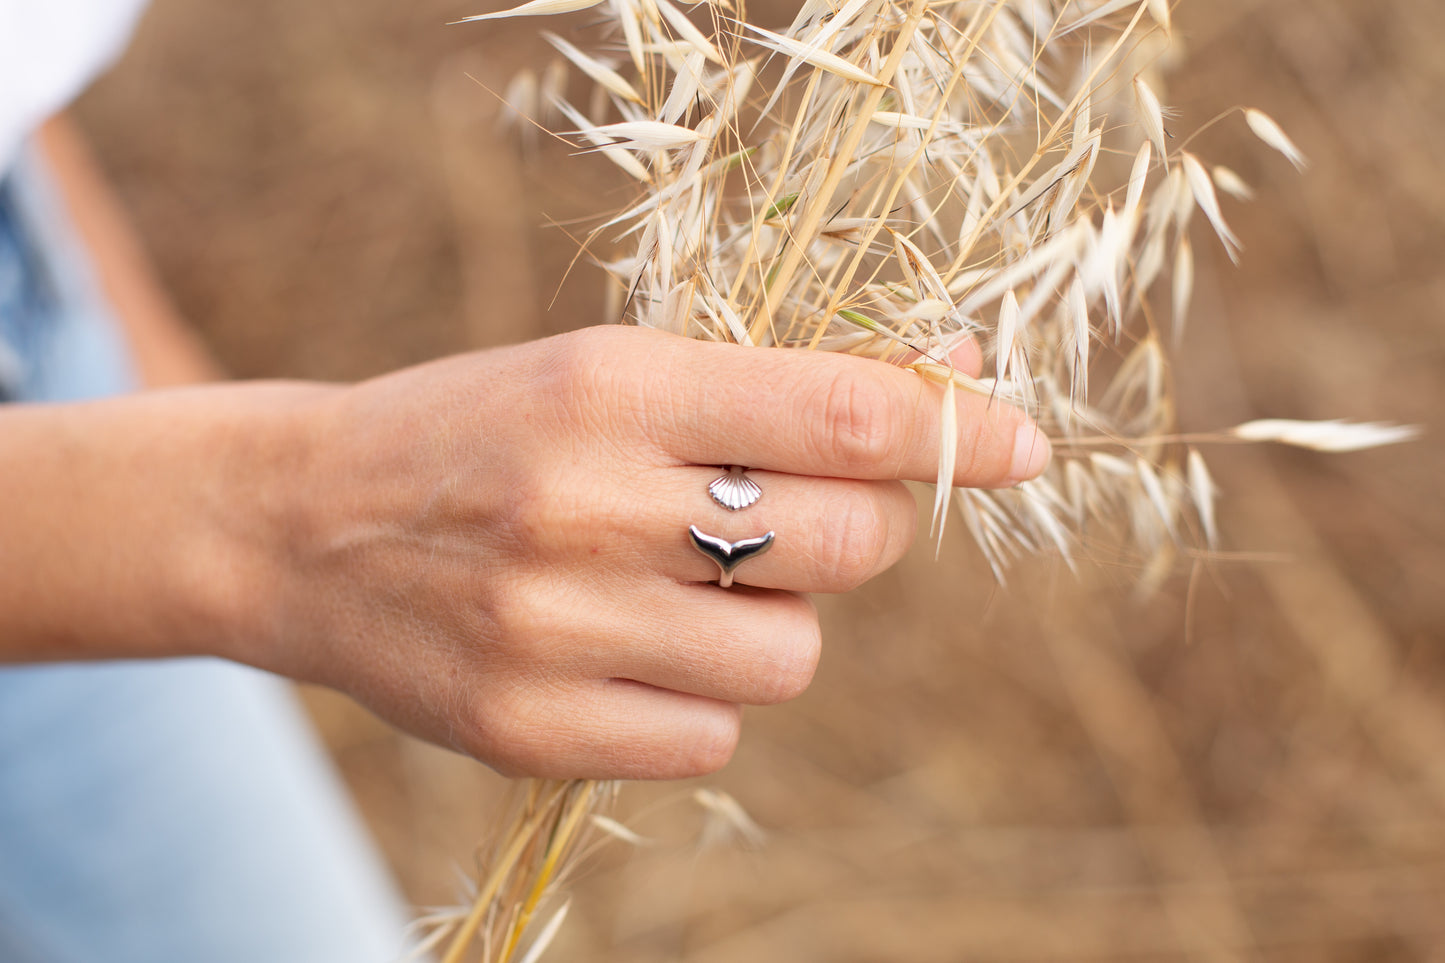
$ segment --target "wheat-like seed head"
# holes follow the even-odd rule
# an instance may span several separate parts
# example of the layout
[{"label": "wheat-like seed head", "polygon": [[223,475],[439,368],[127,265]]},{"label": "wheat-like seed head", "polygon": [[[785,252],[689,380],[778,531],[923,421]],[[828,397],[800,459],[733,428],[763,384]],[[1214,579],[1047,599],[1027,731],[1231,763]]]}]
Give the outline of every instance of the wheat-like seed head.
[{"label": "wheat-like seed head", "polygon": [[[596,51],[550,36],[560,54],[597,85],[586,110],[564,101],[510,105],[537,114],[554,109],[572,126],[564,135],[611,160],[637,184],[635,200],[596,227],[588,245],[618,251],[603,258],[625,320],[697,338],[852,352],[911,363],[922,376],[947,385],[942,404],[952,413],[954,391],[971,391],[1028,409],[1052,438],[1058,456],[1043,477],[1006,491],[958,490],[950,494],[996,575],[1018,556],[1053,549],[1071,563],[1086,539],[1130,550],[1145,572],[1164,573],[1177,549],[1213,542],[1215,492],[1201,458],[1170,439],[1175,419],[1168,359],[1186,324],[1195,270],[1187,229],[1199,210],[1232,260],[1240,251],[1215,189],[1237,198],[1249,190],[1232,171],[1208,168],[1173,138],[1153,64],[1169,46],[1169,5],[1158,0],[808,0],[785,29],[750,24],[743,9],[721,1],[686,15],[669,0],[600,0],[589,7]],[[949,368],[949,350],[969,337],[979,341],[988,359],[985,378],[973,379]],[[1300,165],[1304,157],[1267,115],[1248,109],[1243,120],[1267,143]],[[484,18],[581,10],[573,0],[541,0]],[[942,532],[950,492],[943,490],[935,506],[935,530]],[[940,480],[950,477],[954,453],[941,439]],[[1168,298],[1154,294],[1167,276]]]},{"label": "wheat-like seed head", "polygon": [[[616,319],[702,339],[850,352],[904,363],[943,388],[936,532],[952,499],[997,576],[1018,556],[1053,549],[1071,563],[1086,545],[1129,549],[1148,581],[1167,573],[1179,550],[1217,544],[1216,487],[1195,441],[1270,440],[1334,451],[1405,439],[1409,428],[1262,421],[1198,440],[1177,435],[1169,358],[1185,327],[1194,283],[1194,253],[1186,234],[1198,210],[1232,260],[1241,251],[1216,191],[1244,200],[1251,189],[1228,168],[1209,169],[1173,135],[1154,63],[1170,47],[1168,0],[805,0],[790,24],[775,30],[750,22],[741,0],[714,0],[685,12],[669,0],[533,0],[518,7],[468,20],[586,12],[587,30],[547,38],[562,57],[596,85],[585,107],[563,101],[557,70],[519,76],[505,94],[507,110],[530,119],[561,117],[569,127],[558,134],[614,163],[637,187],[631,204],[601,219],[587,242],[614,281]],[[1027,408],[1054,442],[1056,456],[1044,476],[1006,491],[950,489],[959,390]],[[470,917],[455,922],[447,963],[460,960],[473,934],[498,932],[484,959],[510,960],[540,895],[556,882],[544,857],[509,902],[501,882],[478,895]],[[493,861],[511,872],[551,844],[514,842],[545,826],[578,828],[592,791],[532,783],[529,799],[561,807],[548,816],[515,819]],[[1266,114],[1234,110],[1263,142],[1303,168],[1304,154]],[[981,379],[952,370],[949,351],[967,338],[979,341],[987,360]]]}]

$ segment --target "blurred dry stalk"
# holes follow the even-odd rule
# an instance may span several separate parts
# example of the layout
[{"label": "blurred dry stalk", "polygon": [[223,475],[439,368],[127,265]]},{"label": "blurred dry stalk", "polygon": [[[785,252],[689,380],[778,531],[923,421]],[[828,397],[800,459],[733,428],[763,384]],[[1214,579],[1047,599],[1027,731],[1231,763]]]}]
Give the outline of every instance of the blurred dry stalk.
[{"label": "blurred dry stalk", "polygon": [[[1200,558],[1217,545],[1215,486],[1195,442],[1272,441],[1324,450],[1346,450],[1406,439],[1411,428],[1258,420],[1218,434],[1183,437],[1176,430],[1169,351],[1186,326],[1195,270],[1187,228],[1199,210],[1232,260],[1241,246],[1225,220],[1216,189],[1245,200],[1252,191],[1233,170],[1207,167],[1169,132],[1154,65],[1170,48],[1168,0],[808,0],[780,33],[749,23],[742,2],[705,5],[706,31],[668,0],[533,0],[521,7],[468,20],[592,11],[593,27],[618,49],[621,65],[548,34],[560,54],[596,84],[586,110],[566,102],[558,69],[520,75],[505,99],[524,122],[559,114],[573,127],[566,135],[610,160],[638,184],[636,201],[595,227],[586,242],[614,279],[615,315],[681,335],[746,344],[846,351],[904,363],[943,388],[935,532],[941,536],[951,495],[997,577],[1017,557],[1053,549],[1066,559],[1125,555],[1149,588],[1175,569],[1181,556]],[[451,939],[444,963],[460,963],[476,942],[487,962],[513,960],[605,791],[592,783],[533,783],[495,850],[468,912],[438,917],[432,944]],[[958,390],[1026,408],[1049,435],[1058,454],[1043,477],[1005,491],[952,489]],[[1258,138],[1301,168],[1306,161],[1277,124],[1260,111],[1232,109]],[[970,338],[984,346],[985,378],[954,370],[950,352]],[[528,963],[543,951],[563,911],[555,911],[531,940]]]},{"label": "blurred dry stalk", "polygon": [[[544,900],[562,884],[577,852],[583,847],[590,825],[588,818],[615,793],[615,784],[586,781],[528,780],[516,785],[513,811],[487,860],[469,908],[463,912],[442,911],[419,922],[432,931],[417,949],[418,956],[449,940],[443,963],[460,963],[474,943],[480,943],[483,960],[517,960],[522,941]],[[531,961],[541,954],[566,913],[566,904],[552,912],[536,932],[523,960]]]}]

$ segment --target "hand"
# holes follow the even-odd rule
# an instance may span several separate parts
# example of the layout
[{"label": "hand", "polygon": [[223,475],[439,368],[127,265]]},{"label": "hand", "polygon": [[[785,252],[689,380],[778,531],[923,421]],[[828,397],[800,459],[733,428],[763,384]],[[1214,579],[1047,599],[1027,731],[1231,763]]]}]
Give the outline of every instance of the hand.
[{"label": "hand", "polygon": [[[505,773],[559,777],[672,778],[711,772],[729,759],[738,738],[740,704],[772,704],[799,695],[811,680],[821,644],[815,612],[805,593],[850,590],[898,560],[914,537],[916,503],[899,479],[934,480],[939,448],[939,391],[912,374],[878,362],[844,356],[700,343],[637,328],[603,327],[492,352],[449,359],[307,398],[288,422],[286,456],[267,464],[267,477],[288,479],[286,491],[260,497],[275,510],[251,535],[271,556],[250,635],[264,643],[243,656],[270,669],[339,687],[412,732],[480,758]],[[960,393],[957,485],[1007,486],[1041,471],[1049,448],[1021,412]],[[739,566],[733,589],[719,588],[717,567],[688,542],[689,524],[730,541],[776,531],[772,550]],[[707,485],[729,464],[746,465],[764,493],[757,505],[732,514],[710,500]],[[961,361],[977,370],[976,350]]]}]

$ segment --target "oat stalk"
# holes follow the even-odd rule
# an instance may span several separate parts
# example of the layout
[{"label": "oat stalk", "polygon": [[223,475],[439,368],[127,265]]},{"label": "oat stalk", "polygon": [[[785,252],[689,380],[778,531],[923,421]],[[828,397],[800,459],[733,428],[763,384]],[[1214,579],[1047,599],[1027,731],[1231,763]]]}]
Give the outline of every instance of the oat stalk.
[{"label": "oat stalk", "polygon": [[[1007,491],[940,491],[934,527],[940,534],[952,502],[998,578],[1018,557],[1053,550],[1071,564],[1081,555],[1125,554],[1153,581],[1208,535],[1216,494],[1198,451],[1177,438],[1171,354],[1184,334],[1193,291],[1195,251],[1187,235],[1196,210],[1231,260],[1242,250],[1224,206],[1251,192],[1231,170],[1209,167],[1175,137],[1154,61],[1169,44],[1170,6],[1158,0],[807,0],[784,29],[749,23],[744,10],[719,0],[684,13],[668,0],[609,0],[591,8],[593,47],[552,40],[566,62],[597,85],[585,110],[554,95],[509,106],[537,118],[563,117],[561,135],[619,165],[638,187],[632,201],[600,222],[587,241],[613,279],[621,319],[698,338],[843,351],[897,360],[912,352],[923,377],[1026,408],[1048,433],[1059,455],[1043,477]],[[1340,448],[1399,440],[1409,429],[1367,433],[1328,421],[1317,430],[1276,433],[1267,440]],[[1298,167],[1306,158],[1276,122],[1255,108],[1235,108],[1215,120],[1236,120]],[[948,368],[949,351],[965,339],[977,339],[986,355],[986,377],[970,378]],[[1260,433],[1222,431],[1208,437],[1264,440]],[[518,7],[518,14],[571,9],[561,4]],[[954,455],[940,438],[941,472]]]},{"label": "oat stalk", "polygon": [[[959,390],[1028,409],[1054,442],[1056,457],[1043,476],[1006,491],[939,488],[934,529],[940,534],[951,501],[997,577],[1018,557],[1051,550],[1070,563],[1083,554],[1125,553],[1153,583],[1198,546],[1215,548],[1217,493],[1199,444],[1264,440],[1335,451],[1406,440],[1413,428],[1271,421],[1186,436],[1176,430],[1171,359],[1188,323],[1196,254],[1187,235],[1197,210],[1231,260],[1242,248],[1228,223],[1226,205],[1253,193],[1234,172],[1206,164],[1175,137],[1155,61],[1170,43],[1171,9],[1166,0],[805,0],[788,26],[752,24],[740,1],[713,0],[684,11],[669,0],[534,0],[471,20],[586,11],[569,40],[550,39],[565,61],[596,85],[586,107],[565,101],[559,84],[526,73],[508,90],[507,107],[617,166],[636,188],[628,204],[599,220],[585,244],[611,276],[617,319],[708,340],[850,352],[910,364],[922,378],[944,385],[945,428]],[[453,947],[462,946],[486,924],[502,926],[486,960],[509,960],[557,870],[546,847],[581,822],[546,808],[533,811],[501,853]],[[1306,156],[1273,120],[1255,108],[1226,112],[1301,170]],[[950,350],[969,338],[985,351],[984,376],[973,378],[950,367]],[[527,789],[535,799],[592,799],[587,783]],[[940,481],[952,476],[953,435],[940,439]],[[525,862],[537,876],[531,885],[504,883]]]},{"label": "oat stalk", "polygon": [[[614,794],[615,784],[581,780],[562,781],[528,780],[518,784],[519,799],[515,811],[482,867],[482,882],[465,911],[429,920],[435,928],[430,943],[448,945],[441,963],[462,963],[479,943],[483,960],[500,962],[514,960],[541,904],[554,894],[573,858],[585,841],[590,825],[586,818]],[[542,948],[535,945],[555,933],[555,927],[546,924],[527,956],[540,955]]]}]

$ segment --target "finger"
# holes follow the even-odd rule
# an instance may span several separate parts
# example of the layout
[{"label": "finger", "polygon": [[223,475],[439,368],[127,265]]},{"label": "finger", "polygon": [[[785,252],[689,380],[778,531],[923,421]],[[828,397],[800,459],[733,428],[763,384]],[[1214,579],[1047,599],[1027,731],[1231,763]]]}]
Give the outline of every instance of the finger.
[{"label": "finger", "polygon": [[662,372],[648,379],[646,400],[657,443],[678,459],[703,464],[739,464],[802,475],[935,481],[941,444],[957,445],[955,486],[1002,487],[1038,475],[1050,457],[1049,443],[1022,412],[995,399],[957,391],[957,431],[950,440],[941,436],[943,391],[910,372],[872,360],[836,354],[694,342],[658,334],[657,356],[648,356],[649,367]]},{"label": "finger", "polygon": [[957,370],[972,377],[978,377],[982,374],[983,362],[981,349],[976,339],[968,337],[949,350],[949,360],[952,366]]},{"label": "finger", "polygon": [[624,678],[728,702],[767,706],[796,697],[810,682],[821,644],[816,610],[808,597],[800,594],[740,587],[725,591],[711,585],[683,583],[646,572],[624,584],[612,579],[580,583],[539,576],[529,581],[512,606],[512,624],[501,626],[515,638],[506,651],[490,653],[484,658],[493,669],[525,678],[532,685],[563,686],[604,678]]},{"label": "finger", "polygon": [[[672,506],[671,511],[654,511],[648,520],[638,519],[661,544],[652,557],[653,569],[662,575],[686,582],[719,581],[721,566],[692,543],[688,529],[694,525],[701,533],[733,543],[774,533],[765,552],[739,562],[732,574],[736,584],[809,593],[837,593],[852,590],[893,565],[906,553],[917,531],[917,505],[910,491],[900,482],[813,478],[769,472],[748,472],[746,476],[760,486],[764,495],[746,510],[734,512],[717,505],[706,493],[706,482],[717,476],[717,469],[680,469],[670,473],[673,487],[661,504]],[[671,530],[658,531],[657,518],[673,518]]]},{"label": "finger", "polygon": [[621,607],[592,621],[610,635],[610,645],[598,649],[592,670],[607,677],[626,678],[658,687],[727,702],[751,705],[773,705],[798,697],[812,681],[822,646],[816,609],[806,595],[751,589],[722,591],[706,586],[660,583],[640,605],[647,614],[641,617],[638,606]]},{"label": "finger", "polygon": [[674,779],[705,775],[720,769],[732,755],[740,733],[741,713],[737,705],[621,679],[594,680],[559,690],[534,689],[516,693],[479,709],[480,723],[460,748],[478,758],[484,759],[504,774],[557,779]]},{"label": "finger", "polygon": [[718,581],[721,569],[691,543],[688,527],[731,542],[775,533],[767,551],[740,561],[734,573],[737,584],[809,593],[850,591],[900,560],[914,540],[918,516],[914,497],[902,482],[807,477],[749,470],[745,477],[762,487],[762,498],[743,511],[730,512],[708,495],[709,483],[725,474],[718,467],[666,466],[625,472],[618,477],[589,475],[578,484],[559,483],[517,516],[515,538],[525,543],[541,577],[561,585],[597,584],[615,593],[631,592],[639,576],[686,582]]},{"label": "finger", "polygon": [[905,366],[922,360],[951,365],[955,370],[975,378],[981,376],[983,363],[981,349],[976,339],[970,336],[961,336],[951,346],[945,345],[947,349],[946,359],[925,355],[921,352],[911,350],[900,363]]}]

